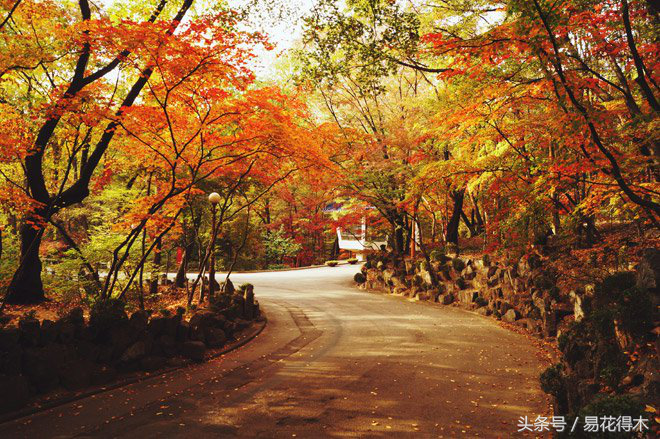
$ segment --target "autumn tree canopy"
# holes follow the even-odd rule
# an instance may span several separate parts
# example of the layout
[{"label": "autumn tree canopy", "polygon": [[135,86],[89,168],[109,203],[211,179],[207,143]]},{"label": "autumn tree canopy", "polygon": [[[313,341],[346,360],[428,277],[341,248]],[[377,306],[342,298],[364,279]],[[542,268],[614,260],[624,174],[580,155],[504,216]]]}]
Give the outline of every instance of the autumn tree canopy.
[{"label": "autumn tree canopy", "polygon": [[[385,0],[317,1],[304,20],[302,40],[281,58],[280,80],[255,79],[255,51],[271,48],[266,35],[246,31],[245,15],[222,5],[197,5],[192,1],[119,2],[107,9],[84,0],[74,3],[51,0],[10,0],[2,2],[0,67],[2,231],[2,285],[10,302],[34,302],[45,298],[42,259],[56,273],[78,268],[99,296],[126,295],[170,266],[161,256],[176,258],[177,284],[183,289],[186,271],[209,263],[209,213],[203,194],[216,190],[222,197],[215,250],[224,267],[257,268],[322,262],[333,254],[334,226],[352,227],[365,217],[399,255],[418,247],[427,258],[433,250],[500,252],[516,258],[551,239],[575,251],[577,261],[584,250],[598,257],[627,251],[628,227],[644,239],[657,230],[660,211],[658,187],[659,170],[657,44],[658,11],[653,2],[639,0],[489,1],[398,2]],[[343,205],[338,214],[328,214],[328,205]]]}]

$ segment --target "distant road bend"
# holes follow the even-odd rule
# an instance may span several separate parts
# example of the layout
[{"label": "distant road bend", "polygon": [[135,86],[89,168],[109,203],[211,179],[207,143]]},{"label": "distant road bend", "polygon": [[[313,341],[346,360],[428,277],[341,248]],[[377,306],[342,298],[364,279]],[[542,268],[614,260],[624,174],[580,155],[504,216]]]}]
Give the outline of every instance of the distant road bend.
[{"label": "distant road bend", "polygon": [[200,438],[215,437],[265,438],[485,437],[516,437],[519,417],[549,416],[546,399],[539,388],[538,375],[542,368],[534,346],[523,336],[504,330],[493,320],[456,308],[413,303],[401,298],[358,291],[353,285],[352,276],[360,267],[348,265],[301,270],[231,275],[235,284],[251,282],[269,321],[261,335],[245,346],[211,361],[78,401],[0,426],[0,437],[65,437]]}]

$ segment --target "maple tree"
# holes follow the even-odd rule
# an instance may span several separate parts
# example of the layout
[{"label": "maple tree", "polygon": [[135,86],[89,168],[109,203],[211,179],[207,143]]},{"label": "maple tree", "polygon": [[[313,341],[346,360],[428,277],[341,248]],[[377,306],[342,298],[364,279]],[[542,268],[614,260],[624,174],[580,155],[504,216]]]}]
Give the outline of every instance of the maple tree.
[{"label": "maple tree", "polygon": [[[254,77],[246,65],[252,56],[249,47],[266,42],[258,35],[236,30],[238,15],[228,10],[186,17],[193,1],[173,5],[165,0],[155,5],[150,17],[143,19],[144,11],[116,17],[101,12],[94,14],[87,1],[81,0],[76,12],[61,4],[46,2],[49,15],[33,14],[42,2],[24,2],[13,10],[9,26],[4,27],[3,89],[8,123],[3,128],[3,173],[7,191],[15,195],[8,203],[19,226],[21,250],[18,266],[8,287],[7,300],[18,304],[43,300],[40,253],[42,239],[49,223],[54,224],[70,246],[76,244],[58,218],[66,218],[66,211],[121,180],[135,195],[128,206],[120,206],[121,216],[116,218],[115,230],[130,230],[115,246],[100,294],[102,298],[111,294],[122,273],[127,275],[119,296],[125,295],[138,273],[141,280],[146,259],[174,227],[186,203],[199,191],[198,184],[204,180],[241,178],[261,181],[267,190],[295,169],[291,157],[303,158],[299,151],[307,145],[294,120],[302,117],[303,107],[274,88],[253,88]],[[143,250],[127,274],[121,271],[139,241]],[[26,39],[22,36],[37,21],[39,30]],[[98,284],[99,274],[85,261]]]},{"label": "maple tree", "polygon": [[[596,224],[608,217],[658,225],[657,168],[658,155],[655,44],[652,36],[658,12],[647,2],[454,1],[409,7],[386,1],[351,1],[343,8],[330,1],[320,2],[307,22],[308,36],[301,57],[303,78],[314,85],[326,109],[328,121],[363,132],[374,147],[357,152],[353,138],[343,140],[360,164],[344,173],[346,181],[357,183],[356,194],[384,185],[368,181],[355,182],[356,167],[363,171],[371,159],[379,163],[378,178],[392,173],[401,179],[392,185],[401,192],[390,199],[407,216],[427,217],[426,235],[435,236],[438,213],[443,217],[444,242],[457,243],[460,224],[474,237],[485,230],[484,242],[490,248],[518,246],[545,240],[549,234],[575,234],[580,245],[592,246],[603,238]],[[396,130],[383,130],[381,108],[396,108],[389,117],[401,128],[411,118],[397,78],[405,78],[405,84],[424,96],[413,101],[416,110],[423,115],[406,139]],[[383,160],[399,139],[416,164],[407,174],[396,160]],[[410,234],[412,220],[399,226]],[[419,86],[412,74],[422,78]],[[387,146],[387,154],[376,151]]]},{"label": "maple tree", "polygon": [[[653,37],[658,11],[646,1],[451,1],[412,6],[384,0],[319,1],[306,19],[303,44],[289,59],[296,73],[296,87],[256,84],[248,67],[255,44],[267,44],[260,35],[239,31],[240,15],[221,7],[206,13],[192,12],[191,1],[120,5],[105,12],[81,0],[76,6],[52,1],[23,0],[3,3],[1,78],[3,122],[1,155],[4,255],[16,253],[14,235],[22,247],[15,263],[3,256],[3,270],[18,267],[7,286],[9,301],[37,301],[43,299],[40,254],[52,257],[64,248],[80,262],[105,295],[117,288],[122,295],[161,269],[160,253],[180,246],[186,250],[178,268],[180,288],[189,262],[201,269],[208,260],[208,217],[202,192],[218,191],[226,202],[217,232],[223,266],[318,263],[328,255],[333,226],[356,227],[364,214],[379,228],[387,228],[392,249],[404,254],[419,234],[423,255],[437,248],[459,250],[459,241],[473,239],[481,249],[521,252],[551,235],[565,237],[582,247],[606,244],[603,222],[633,224],[641,229],[658,226],[657,45]],[[95,218],[95,226],[123,237],[110,241],[86,229],[85,205],[100,206],[104,197],[116,207],[110,219]],[[335,200],[346,206],[339,223],[323,209]],[[271,239],[292,248],[283,258],[268,250]],[[100,276],[97,264],[108,262],[100,248],[111,249],[110,272]]]}]

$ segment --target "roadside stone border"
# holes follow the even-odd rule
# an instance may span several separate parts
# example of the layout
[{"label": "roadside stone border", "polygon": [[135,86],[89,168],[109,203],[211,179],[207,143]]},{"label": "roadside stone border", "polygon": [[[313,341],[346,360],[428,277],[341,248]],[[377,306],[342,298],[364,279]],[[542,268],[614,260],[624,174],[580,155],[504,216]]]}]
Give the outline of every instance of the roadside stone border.
[{"label": "roadside stone border", "polygon": [[[108,385],[94,387],[85,391],[67,395],[53,399],[48,399],[42,402],[36,401],[33,405],[16,411],[6,413],[0,415],[0,424],[12,421],[44,411],[58,407],[62,405],[84,399],[94,395],[118,389],[135,383],[148,381],[169,373],[200,363],[192,360],[188,360],[179,365],[166,367],[153,372],[148,372],[143,375],[137,375],[126,377]],[[233,351],[247,344],[263,332],[268,322],[267,318],[262,312],[261,316],[255,321],[253,325],[241,333],[235,341],[218,350],[211,351],[204,361],[207,362]]]},{"label": "roadside stone border", "polygon": [[214,296],[206,308],[195,309],[189,319],[184,318],[187,310],[180,306],[175,313],[164,311],[157,313],[141,310],[128,315],[122,302],[112,299],[95,304],[86,320],[82,308],[77,308],[56,320],[40,320],[29,314],[19,319],[17,326],[10,325],[0,328],[0,395],[0,413],[12,413],[39,401],[79,392],[86,392],[88,388],[105,387],[145,372],[150,373],[184,365],[191,361],[203,362],[209,354],[234,342],[260,315],[259,304],[255,299],[252,285],[246,284],[240,288]]}]

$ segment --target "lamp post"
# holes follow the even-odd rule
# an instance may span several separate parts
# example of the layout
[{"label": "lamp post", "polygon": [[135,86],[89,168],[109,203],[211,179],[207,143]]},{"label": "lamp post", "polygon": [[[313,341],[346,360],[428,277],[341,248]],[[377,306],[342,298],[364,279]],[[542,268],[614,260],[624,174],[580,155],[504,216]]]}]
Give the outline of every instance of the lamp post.
[{"label": "lamp post", "polygon": [[215,255],[214,248],[215,250],[216,228],[216,220],[217,204],[221,201],[221,197],[218,193],[214,192],[209,195],[208,199],[211,204],[212,217],[212,221],[211,238],[209,246],[209,254],[210,258],[209,267],[209,298],[213,296],[215,288]]}]

